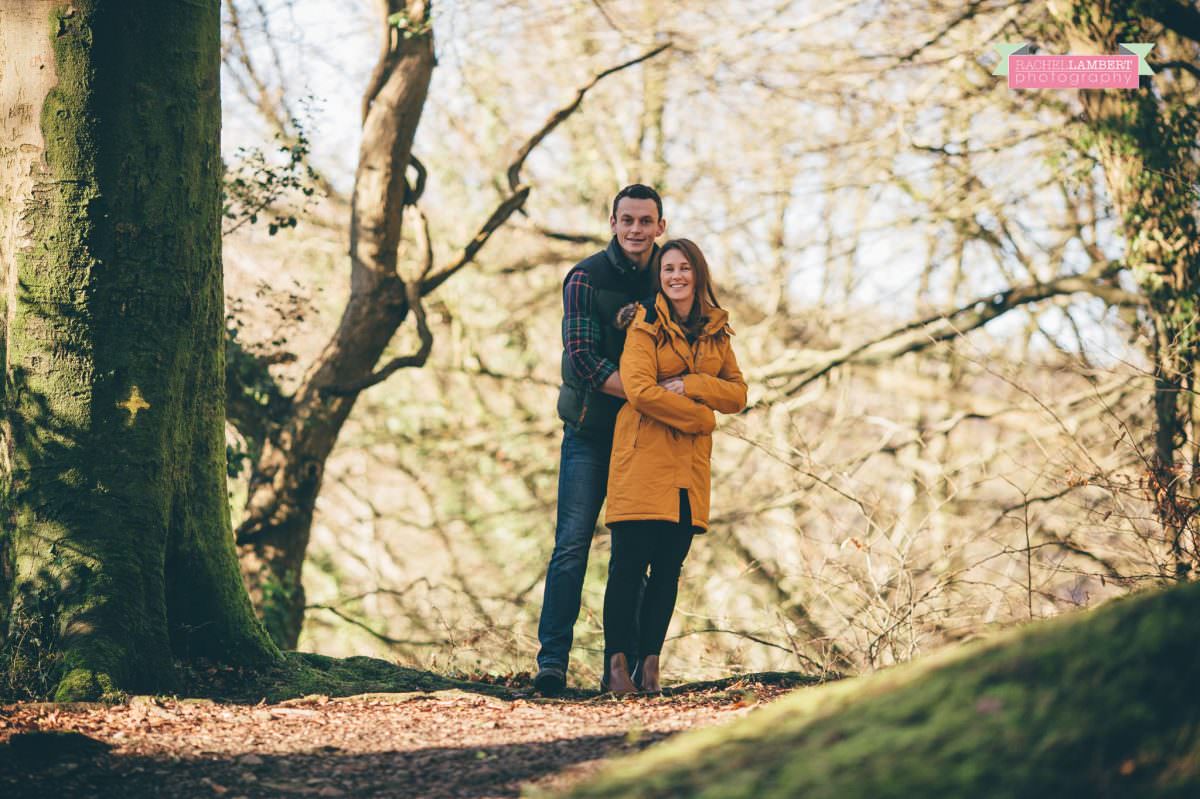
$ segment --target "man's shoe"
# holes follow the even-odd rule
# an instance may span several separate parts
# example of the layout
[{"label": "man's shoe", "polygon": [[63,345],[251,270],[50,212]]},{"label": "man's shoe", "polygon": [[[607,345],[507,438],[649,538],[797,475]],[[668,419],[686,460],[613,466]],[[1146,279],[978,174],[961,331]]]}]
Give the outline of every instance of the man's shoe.
[{"label": "man's shoe", "polygon": [[566,675],[563,669],[551,666],[541,668],[534,678],[533,683],[535,690],[544,695],[556,695],[564,689],[566,684]]}]

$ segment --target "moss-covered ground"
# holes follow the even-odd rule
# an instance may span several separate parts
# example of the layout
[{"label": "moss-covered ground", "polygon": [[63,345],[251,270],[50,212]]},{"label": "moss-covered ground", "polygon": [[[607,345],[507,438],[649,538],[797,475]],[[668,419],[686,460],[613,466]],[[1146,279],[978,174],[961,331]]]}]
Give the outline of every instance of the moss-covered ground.
[{"label": "moss-covered ground", "polygon": [[615,764],[568,795],[572,797],[716,797],[878,799],[885,797],[1196,797],[1200,788],[1200,583],[1132,595],[1094,610],[1032,625],[866,677],[803,690],[733,723],[688,734]]},{"label": "moss-covered ground", "polygon": [[[309,696],[345,697],[363,694],[385,694],[458,690],[507,699],[527,698],[533,693],[528,679],[499,680],[461,679],[397,665],[381,659],[366,657],[333,658],[316,653],[285,652],[283,660],[276,665],[263,669],[194,663],[177,663],[179,675],[178,695],[239,703],[277,702]],[[746,684],[792,687],[815,684],[818,678],[795,672],[767,672],[669,687],[664,694],[731,691],[738,692]],[[567,689],[558,698],[566,700],[588,699],[600,695],[597,690]]]},{"label": "moss-covered ground", "polygon": [[504,686],[456,679],[425,671],[399,666],[384,660],[368,657],[334,658],[312,653],[286,652],[282,660],[267,668],[232,667],[201,662],[176,664],[179,675],[178,695],[239,703],[276,702],[313,695],[338,697],[369,693],[402,693],[460,689],[501,697],[510,691]]}]

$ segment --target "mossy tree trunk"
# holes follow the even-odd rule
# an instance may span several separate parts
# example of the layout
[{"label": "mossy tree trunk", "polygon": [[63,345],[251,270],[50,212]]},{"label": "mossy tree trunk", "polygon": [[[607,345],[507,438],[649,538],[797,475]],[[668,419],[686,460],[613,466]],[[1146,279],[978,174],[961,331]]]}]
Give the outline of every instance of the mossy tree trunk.
[{"label": "mossy tree trunk", "polygon": [[[1200,320],[1196,295],[1200,288],[1200,192],[1200,162],[1196,159],[1200,118],[1194,77],[1173,68],[1162,70],[1136,90],[1098,90],[1080,91],[1088,134],[1084,143],[1097,153],[1126,244],[1125,262],[1149,302],[1150,352],[1154,369],[1154,450],[1150,457],[1148,482],[1155,496],[1158,517],[1172,549],[1173,570],[1182,579],[1195,570],[1200,542],[1194,538],[1200,486],[1200,443],[1195,440],[1200,417],[1196,412],[1195,366],[1200,355]],[[1155,58],[1191,60],[1200,45],[1200,13],[1192,9],[1190,18],[1171,15],[1188,9],[1173,3],[1121,3],[1092,1],[1050,6],[1062,28],[1071,53],[1116,53],[1120,43],[1157,42]]]},{"label": "mossy tree trunk", "polygon": [[184,3],[153,0],[31,0],[0,5],[0,196],[0,271],[3,277],[3,393],[0,397],[0,620],[10,675],[39,659],[54,665],[55,698],[65,700],[170,686],[173,658],[205,657],[235,663],[266,663],[279,655],[255,617],[239,576],[225,485],[223,303],[220,249],[220,155],[219,2]]},{"label": "mossy tree trunk", "polygon": [[410,310],[405,283],[397,273],[404,207],[409,189],[404,174],[410,162],[412,145],[432,75],[434,55],[429,3],[424,0],[387,0],[385,44],[364,99],[363,135],[353,193],[350,232],[351,293],[338,327],[290,400],[282,420],[270,426],[252,467],[245,519],[236,531],[245,583],[272,637],[281,647],[295,648],[302,627],[305,604],[302,571],[325,464],[357,399],[357,392],[330,394],[330,390],[368,377]]}]

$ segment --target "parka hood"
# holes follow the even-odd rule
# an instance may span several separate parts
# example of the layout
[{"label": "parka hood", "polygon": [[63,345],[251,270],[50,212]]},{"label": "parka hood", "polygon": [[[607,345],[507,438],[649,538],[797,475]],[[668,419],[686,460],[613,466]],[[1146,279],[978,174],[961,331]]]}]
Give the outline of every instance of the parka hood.
[{"label": "parka hood", "polygon": [[[665,329],[668,325],[682,335],[683,331],[672,321],[670,300],[660,292],[654,292],[654,314],[649,314],[645,305],[639,308],[632,324],[655,333]],[[734,332],[728,321],[729,315],[725,309],[713,306],[701,298],[702,315],[708,318],[701,335],[715,335],[723,331],[732,336]],[[654,321],[647,321],[650,317]]]}]

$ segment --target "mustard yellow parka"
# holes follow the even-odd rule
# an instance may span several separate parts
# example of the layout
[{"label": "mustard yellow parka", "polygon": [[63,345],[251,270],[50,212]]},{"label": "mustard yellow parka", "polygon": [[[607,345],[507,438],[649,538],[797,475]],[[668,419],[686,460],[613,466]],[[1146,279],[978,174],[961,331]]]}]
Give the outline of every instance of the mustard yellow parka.
[{"label": "mustard yellow parka", "polygon": [[[648,322],[646,308],[640,306],[628,330],[619,369],[627,400],[616,418],[612,455],[609,468],[606,524],[635,520],[679,520],[679,488],[687,489],[693,525],[707,531],[710,499],[710,463],[715,410],[729,415],[745,408],[747,389],[733,352],[727,311],[704,304],[702,308],[709,320],[694,343],[689,345],[683,330],[671,317],[668,299],[661,292],[656,295],[654,322]],[[683,375],[684,396],[658,386],[660,380]]]}]

